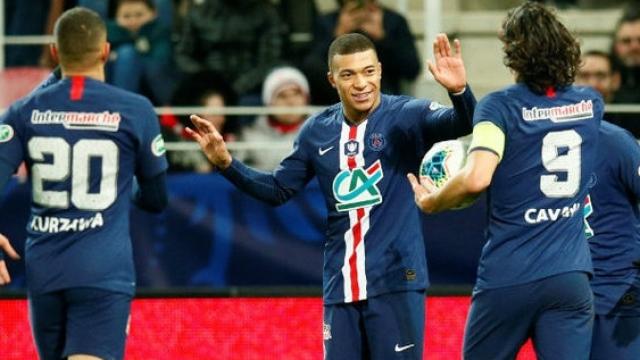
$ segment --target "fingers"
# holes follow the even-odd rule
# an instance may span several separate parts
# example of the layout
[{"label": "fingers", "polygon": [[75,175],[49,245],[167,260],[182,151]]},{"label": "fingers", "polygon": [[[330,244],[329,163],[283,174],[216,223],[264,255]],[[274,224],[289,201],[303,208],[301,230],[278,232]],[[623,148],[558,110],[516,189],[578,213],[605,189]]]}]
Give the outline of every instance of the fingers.
[{"label": "fingers", "polygon": [[202,136],[209,134],[213,136],[216,141],[222,141],[223,137],[216,128],[211,122],[196,115],[191,115],[190,118],[192,122],[196,127]]},{"label": "fingers", "polygon": [[186,127],[185,130],[186,133],[197,141],[198,143],[202,143],[203,139],[202,137],[199,133],[188,127]]},{"label": "fingers", "polygon": [[0,249],[6,253],[9,257],[15,260],[17,260],[21,258],[11,245],[9,241],[4,235],[0,234]]},{"label": "fingers", "polygon": [[462,58],[462,52],[461,43],[459,39],[455,39],[454,42],[454,48],[455,52],[454,55],[458,58]]},{"label": "fingers", "polygon": [[450,57],[451,55],[451,47],[450,43],[446,34],[442,33],[443,34],[439,34],[440,39],[442,48],[444,49],[444,56],[446,57]]},{"label": "fingers", "polygon": [[409,173],[407,177],[410,183],[416,197],[416,199],[419,199],[424,196],[428,195],[428,193],[426,189],[421,185],[417,178],[413,174]]},{"label": "fingers", "polygon": [[0,286],[8,284],[11,282],[11,279],[8,271],[6,267],[6,264],[4,260],[0,260]]}]

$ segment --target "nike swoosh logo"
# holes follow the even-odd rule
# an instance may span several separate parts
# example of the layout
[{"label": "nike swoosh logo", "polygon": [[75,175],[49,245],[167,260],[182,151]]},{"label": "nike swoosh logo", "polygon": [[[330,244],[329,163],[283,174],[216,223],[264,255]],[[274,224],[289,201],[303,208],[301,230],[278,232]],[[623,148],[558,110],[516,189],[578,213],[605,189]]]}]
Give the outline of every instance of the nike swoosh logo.
[{"label": "nike swoosh logo", "polygon": [[395,352],[402,352],[411,348],[415,346],[415,344],[410,344],[403,346],[399,346],[399,344],[396,344],[395,347]]},{"label": "nike swoosh logo", "polygon": [[318,151],[319,155],[322,156],[335,147],[333,146],[331,146],[325,149],[319,148]]}]

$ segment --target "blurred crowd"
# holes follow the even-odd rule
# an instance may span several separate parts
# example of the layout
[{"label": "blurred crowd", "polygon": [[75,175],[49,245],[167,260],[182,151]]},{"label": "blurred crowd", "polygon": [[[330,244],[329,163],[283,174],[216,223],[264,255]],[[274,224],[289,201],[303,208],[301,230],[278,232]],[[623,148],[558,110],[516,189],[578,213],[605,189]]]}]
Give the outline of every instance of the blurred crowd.
[{"label": "blurred crowd", "polygon": [[[111,55],[107,68],[107,82],[146,96],[157,106],[205,106],[213,108],[227,106],[283,106],[328,105],[338,101],[336,92],[327,81],[327,48],[336,36],[351,32],[362,32],[374,42],[384,69],[382,92],[392,94],[402,94],[421,72],[421,62],[416,49],[416,42],[405,17],[373,0],[337,0],[337,10],[321,15],[313,0],[5,0],[5,34],[10,35],[38,35],[51,33],[55,20],[67,7],[82,6],[93,9],[107,20]],[[610,51],[584,51],[584,63],[576,81],[596,88],[611,103],[640,103],[640,6],[629,6],[615,27]],[[236,140],[264,142],[278,140],[291,141],[307,115],[276,115],[232,118],[224,115],[204,114],[224,135],[228,142]],[[6,66],[54,66],[45,46],[6,46]],[[169,154],[172,170],[207,172],[212,168],[200,153],[174,152]],[[267,152],[239,151],[234,155],[259,168],[271,171],[289,150],[283,148]],[[182,129],[189,124],[186,116],[162,115],[161,122],[166,141],[188,141]]]}]

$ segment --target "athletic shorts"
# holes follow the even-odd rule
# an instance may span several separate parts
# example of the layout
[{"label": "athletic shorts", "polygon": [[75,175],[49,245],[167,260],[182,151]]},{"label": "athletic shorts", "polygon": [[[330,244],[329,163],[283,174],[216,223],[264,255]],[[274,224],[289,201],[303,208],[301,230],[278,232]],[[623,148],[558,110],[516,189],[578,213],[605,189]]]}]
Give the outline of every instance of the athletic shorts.
[{"label": "athletic shorts", "polygon": [[42,294],[29,296],[29,308],[31,325],[39,355],[42,360],[59,360],[74,354],[84,354],[96,356],[106,360],[123,359],[132,295],[95,288],[73,288]]},{"label": "athletic shorts", "polygon": [[421,290],[383,294],[360,302],[325,305],[324,310],[323,332],[325,360],[339,360],[369,359],[373,360],[398,359],[422,360],[425,319],[425,292]]},{"label": "athletic shorts", "polygon": [[466,326],[464,341],[464,360],[490,360],[515,359],[521,347],[528,339],[532,339],[538,359],[551,360],[588,360],[590,351],[594,313],[593,298],[587,274],[582,272],[570,272],[549,277],[526,284],[483,290],[474,294]]}]

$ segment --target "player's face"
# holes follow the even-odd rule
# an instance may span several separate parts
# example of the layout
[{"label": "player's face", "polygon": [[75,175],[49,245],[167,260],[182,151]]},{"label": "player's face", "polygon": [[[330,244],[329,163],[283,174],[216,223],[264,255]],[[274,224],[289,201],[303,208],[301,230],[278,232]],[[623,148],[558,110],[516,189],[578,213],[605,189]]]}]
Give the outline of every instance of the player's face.
[{"label": "player's face", "polygon": [[145,24],[151,21],[155,18],[156,14],[154,10],[150,8],[142,2],[127,2],[120,5],[117,10],[116,19],[118,25],[132,32],[136,32]]},{"label": "player's face", "polygon": [[615,42],[615,51],[617,56],[623,61],[626,66],[640,66],[640,21],[635,21],[622,24],[616,35]]},{"label": "player's face", "polygon": [[344,55],[335,55],[332,60],[331,64],[331,68],[328,74],[329,81],[337,91],[341,100],[347,118],[352,121],[361,121],[365,119],[371,111],[375,109],[378,105],[380,100],[380,89],[382,69],[374,50],[370,49],[365,51]]},{"label": "player's face", "polygon": [[590,86],[597,90],[602,95],[605,100],[609,100],[617,89],[619,81],[619,75],[612,72],[609,60],[601,56],[585,56],[583,59],[582,65],[576,76],[576,84],[581,85]]},{"label": "player's face", "polygon": [[[279,88],[271,103],[272,106],[289,107],[298,107],[307,105],[307,97],[303,90],[297,84],[288,84]],[[280,115],[276,115],[275,118],[278,122],[286,124],[294,124],[300,122],[304,119],[304,116],[300,114],[284,114]]]}]

